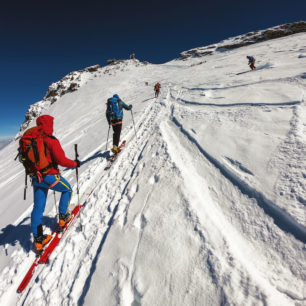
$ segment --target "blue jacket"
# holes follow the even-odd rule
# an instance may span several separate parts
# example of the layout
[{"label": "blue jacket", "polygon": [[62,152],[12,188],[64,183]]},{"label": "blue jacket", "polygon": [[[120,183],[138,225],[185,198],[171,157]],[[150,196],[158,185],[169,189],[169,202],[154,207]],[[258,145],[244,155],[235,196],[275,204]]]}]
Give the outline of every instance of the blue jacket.
[{"label": "blue jacket", "polygon": [[[119,112],[121,112],[123,109],[130,110],[132,109],[132,105],[129,105],[125,104],[119,97],[117,99],[119,108]],[[110,120],[110,114],[108,113],[108,109],[106,109],[106,116],[108,123],[114,125],[112,124],[117,124],[122,123],[123,115],[123,111],[122,114],[122,118],[121,118],[117,120]]]}]

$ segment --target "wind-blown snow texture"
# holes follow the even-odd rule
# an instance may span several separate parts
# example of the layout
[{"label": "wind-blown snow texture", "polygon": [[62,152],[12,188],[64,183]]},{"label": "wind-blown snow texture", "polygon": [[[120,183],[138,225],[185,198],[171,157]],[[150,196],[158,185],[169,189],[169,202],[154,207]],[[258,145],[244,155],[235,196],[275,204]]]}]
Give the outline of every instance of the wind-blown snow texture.
[{"label": "wind-blown snow texture", "polygon": [[[39,266],[36,274],[25,292],[18,296],[16,289],[34,258],[30,228],[30,215],[33,203],[32,191],[29,187],[27,200],[23,201],[24,172],[22,166],[13,160],[17,146],[17,140],[0,151],[0,188],[1,206],[0,305],[276,305],[305,305],[306,180],[306,108],[305,103],[306,81],[306,34],[302,33],[208,56],[203,63],[197,58],[171,62],[161,65],[141,65],[133,60],[110,67],[99,68],[78,90],[64,95],[42,112],[55,116],[55,132],[70,159],[74,156],[74,144],[78,143],[82,165],[80,169],[80,190],[82,203],[93,189],[81,216],[83,231],[77,224],[71,228],[45,266]],[[109,152],[105,150],[108,127],[104,116],[106,99],[114,93],[118,93],[127,104],[132,104],[137,134],[136,140],[130,112],[125,112],[122,140],[127,139],[127,146],[109,171],[104,171]],[[44,217],[45,231],[51,231],[56,223],[56,209],[50,192]],[[74,187],[73,205],[77,203],[75,171],[63,169],[62,174]],[[153,85],[157,80],[162,84],[161,97],[153,99]],[[248,69],[246,55],[252,55],[257,59],[255,72]]]}]

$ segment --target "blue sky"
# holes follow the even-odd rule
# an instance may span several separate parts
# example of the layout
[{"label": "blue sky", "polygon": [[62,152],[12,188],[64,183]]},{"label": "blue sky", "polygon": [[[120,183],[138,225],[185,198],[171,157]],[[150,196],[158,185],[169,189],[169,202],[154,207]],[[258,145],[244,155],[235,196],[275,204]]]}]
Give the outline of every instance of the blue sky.
[{"label": "blue sky", "polygon": [[177,0],[135,1],[131,0],[103,1],[80,0],[44,1],[25,1],[15,0],[0,5],[0,29],[1,37],[0,60],[1,69],[0,80],[1,87],[0,94],[1,111],[0,126],[0,139],[14,136],[18,131],[29,105],[41,100],[45,94],[49,85],[72,71],[96,64],[105,65],[107,59],[116,58],[128,58],[131,53],[135,53],[137,59],[160,64],[178,57],[180,52],[196,47],[204,46],[232,36],[277,25],[306,19],[306,1],[298,0],[284,1],[280,0],[234,1]]}]

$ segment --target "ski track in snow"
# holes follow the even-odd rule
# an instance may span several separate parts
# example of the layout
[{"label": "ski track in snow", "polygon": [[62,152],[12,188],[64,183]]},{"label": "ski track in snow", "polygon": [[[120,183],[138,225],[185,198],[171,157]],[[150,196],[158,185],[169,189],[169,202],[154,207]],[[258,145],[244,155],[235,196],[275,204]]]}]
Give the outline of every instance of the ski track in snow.
[{"label": "ski track in snow", "polygon": [[298,223],[289,215],[285,213],[277,206],[271,201],[267,199],[264,195],[253,188],[239,178],[233,173],[223,165],[207,153],[187,131],[183,127],[178,120],[174,117],[173,122],[179,127],[183,134],[187,136],[198,148],[201,153],[217,168],[222,172],[222,174],[241,190],[241,192],[245,194],[251,198],[255,198],[259,206],[263,208],[268,215],[273,218],[275,223],[281,228],[285,231],[290,233],[294,235],[298,239],[305,243],[306,243],[306,229],[303,225]]},{"label": "ski track in snow", "polygon": [[[237,187],[242,194],[244,194],[252,200],[254,206],[254,199],[260,207],[264,210],[268,217],[272,217],[274,219],[274,223],[278,225],[283,231],[293,234],[298,239],[305,243],[306,231],[304,226],[298,223],[287,214],[285,213],[270,201],[264,197],[264,195],[247,185],[246,182],[241,181],[238,177],[223,165],[207,153],[197,142],[194,137],[189,134],[183,127],[181,123],[172,115],[172,121],[186,137],[191,144],[195,146],[202,155],[210,162],[212,166],[216,167],[224,177],[229,180],[229,182]],[[303,297],[298,297],[291,293],[281,289],[282,288],[276,288],[281,292],[285,292],[290,298],[294,297],[298,300],[303,300]],[[257,286],[262,285],[265,281],[262,279],[258,279],[258,284],[255,286],[258,290]],[[263,304],[265,301],[265,294],[262,293],[257,296],[261,296]],[[253,272],[248,276],[249,280],[257,274]],[[248,253],[255,253],[252,247],[249,251],[243,250]],[[243,246],[247,243],[238,243],[237,249],[239,249],[238,245]],[[231,240],[230,247],[236,244]],[[228,298],[234,293],[229,291]],[[246,267],[251,266],[249,261],[245,266]],[[264,269],[260,272],[264,275],[265,271]],[[277,298],[274,303],[280,303]],[[182,165],[186,166],[185,160]],[[263,287],[268,286],[267,282]],[[195,168],[192,172],[192,173],[196,172]],[[227,234],[227,230],[222,232]],[[245,289],[249,291],[250,287]],[[172,106],[172,114],[174,108]],[[224,222],[222,222],[222,226],[224,226]],[[220,222],[221,217],[217,222]],[[271,292],[274,289],[270,288]],[[254,292],[255,296],[258,293]],[[237,234],[236,236],[235,240],[237,240]],[[257,265],[255,264],[252,269]],[[174,142],[178,144],[178,141]],[[178,150],[177,146],[175,150]],[[182,155],[186,157],[186,154]],[[274,250],[277,250],[276,246]],[[239,261],[243,263],[243,260]],[[262,261],[260,265],[263,265]]]},{"label": "ski track in snow", "polygon": [[[90,199],[82,214],[82,222],[95,225],[91,230],[85,227],[84,232],[96,233],[89,236],[82,235],[84,241],[80,241],[80,237],[73,232],[77,231],[72,229],[65,239],[64,250],[56,258],[50,257],[51,265],[40,271],[39,282],[43,285],[33,287],[26,296],[25,300],[21,304],[36,304],[42,299],[48,303],[52,301],[56,302],[57,298],[67,296],[63,303],[68,305],[83,304],[85,298],[90,285],[91,278],[95,271],[95,265],[117,213],[119,221],[123,227],[127,222],[127,218],[131,196],[129,194],[129,200],[125,201],[127,189],[135,171],[135,166],[130,173],[122,178],[117,177],[118,173],[111,175],[116,169],[112,169],[106,175],[116,181],[118,191],[121,191],[121,198],[113,197],[114,185],[105,199],[100,193],[108,190],[107,184],[99,186]],[[210,276],[221,297],[220,303],[230,303],[232,298],[246,304],[250,294],[261,302],[266,303],[265,291],[258,288],[266,282],[262,279],[253,281],[254,273],[247,272],[241,267],[237,267],[237,274],[233,276],[233,270],[230,275],[225,271],[221,271],[219,261],[221,257],[210,247],[206,247],[201,250],[207,254],[205,259],[208,265]],[[122,274],[121,279],[117,285],[117,300],[119,304],[128,305],[133,303],[141,305],[141,298],[143,294],[137,287],[137,278],[134,269],[136,259],[142,235],[141,230],[138,234],[138,242],[135,247],[131,265],[118,262]],[[100,214],[100,218],[87,214],[86,211],[96,211],[90,207],[102,203],[107,203],[110,199],[109,208]],[[227,286],[229,279],[233,282],[244,284],[245,297],[233,294],[233,288]],[[135,221],[136,226],[141,229],[145,226],[145,218],[143,214],[147,200]],[[195,230],[205,245],[205,235],[203,231],[201,222],[194,220]],[[234,265],[235,259],[226,242],[223,251],[228,253],[229,264]],[[138,156],[133,156],[133,160],[140,161],[143,150],[147,147],[147,141]],[[139,152],[137,146],[133,151],[130,147],[129,155]],[[151,122],[147,123],[147,131],[152,126],[153,116],[151,116]],[[148,135],[141,135],[139,140],[148,139]],[[197,145],[191,137],[183,131],[187,138]],[[92,173],[97,173],[97,166],[93,165]],[[72,285],[66,286],[70,279],[74,279]],[[181,129],[183,129],[173,118],[173,122]],[[58,278],[52,274],[59,270]],[[68,278],[60,277],[69,274]],[[126,148],[121,155],[126,154]],[[80,262],[74,259],[81,258]],[[203,148],[198,150],[203,153]],[[99,203],[94,202],[99,198]],[[87,275],[85,280],[82,275]],[[114,168],[120,166],[115,164]],[[228,245],[233,245],[233,241]]]},{"label": "ski track in snow", "polygon": [[[97,236],[93,235],[87,236],[83,234],[82,241],[80,239],[80,235],[76,235],[77,229],[72,228],[64,239],[63,251],[54,258],[50,255],[50,261],[52,264],[48,267],[44,267],[43,271],[40,275],[39,279],[41,284],[49,284],[46,286],[37,286],[30,290],[38,291],[31,294],[35,300],[26,299],[26,303],[33,304],[39,303],[39,299],[55,301],[60,297],[67,296],[66,302],[73,305],[78,301],[74,300],[74,296],[80,296],[80,303],[81,303],[90,284],[90,279],[95,269],[95,262],[101,251],[110,229],[118,212],[119,205],[123,203],[126,196],[125,193],[130,180],[129,176],[133,176],[133,168],[130,175],[128,169],[122,172],[117,169],[122,170],[123,165],[119,158],[114,164],[111,169],[99,178],[100,184],[89,198],[84,210],[82,210],[81,218],[85,233],[96,233]],[[134,148],[132,148],[132,142],[120,154],[120,158],[124,160],[126,154],[129,155],[128,160],[137,160],[141,159],[141,152],[135,141]],[[150,114],[147,119],[148,123],[142,129],[144,135],[140,135],[138,142],[148,138],[149,127],[155,113],[149,108],[143,116]],[[101,203],[108,203],[98,215],[92,215],[96,209],[92,209]],[[102,173],[103,165],[96,166],[97,162],[88,171],[94,173]],[[68,279],[69,279],[74,279],[72,285],[66,286]],[[73,258],[66,259],[67,254],[74,254]],[[74,263],[75,267],[70,268],[69,260]],[[54,276],[55,271],[59,271],[58,278]],[[82,175],[91,178],[91,173]],[[80,179],[80,184],[82,187],[84,179]],[[67,275],[67,279],[62,277],[62,274]],[[75,260],[81,258],[81,262]],[[84,281],[84,275],[88,275]],[[111,181],[111,188],[108,187]],[[119,193],[122,197],[117,197]],[[65,271],[69,269],[69,274]],[[87,225],[91,224],[92,228]],[[54,284],[51,283],[53,278]],[[96,202],[98,198],[100,202]],[[144,122],[139,125],[144,125]],[[83,188],[81,187],[81,194]],[[103,230],[101,232],[101,225]],[[84,287],[81,291],[79,290]]]}]

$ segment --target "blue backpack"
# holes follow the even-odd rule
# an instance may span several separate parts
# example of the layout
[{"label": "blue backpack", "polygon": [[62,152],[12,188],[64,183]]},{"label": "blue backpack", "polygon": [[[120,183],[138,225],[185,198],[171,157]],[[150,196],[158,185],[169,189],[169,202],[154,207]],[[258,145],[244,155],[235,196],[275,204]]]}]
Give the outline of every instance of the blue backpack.
[{"label": "blue backpack", "polygon": [[123,115],[123,110],[121,109],[120,111],[119,106],[119,102],[117,98],[113,97],[107,100],[107,111],[108,117],[110,121],[119,121],[122,119]]}]

